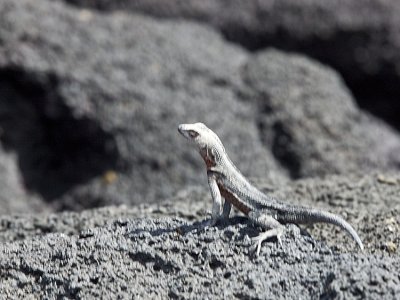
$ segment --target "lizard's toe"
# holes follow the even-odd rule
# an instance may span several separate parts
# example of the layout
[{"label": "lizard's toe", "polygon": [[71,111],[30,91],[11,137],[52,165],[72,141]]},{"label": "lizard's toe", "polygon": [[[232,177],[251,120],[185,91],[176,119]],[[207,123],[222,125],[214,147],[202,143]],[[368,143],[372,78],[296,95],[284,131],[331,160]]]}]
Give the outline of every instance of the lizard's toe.
[{"label": "lizard's toe", "polygon": [[254,253],[255,256],[259,256],[260,251],[262,242],[263,241],[259,240],[255,241],[255,239],[253,237],[252,240],[253,241],[255,242],[250,246],[250,252]]},{"label": "lizard's toe", "polygon": [[283,246],[282,241],[281,237],[282,237],[283,232],[280,233],[276,235],[278,236],[276,236],[279,243],[282,248]]},{"label": "lizard's toe", "polygon": [[251,249],[255,251],[257,256],[259,255],[261,247],[262,242],[272,237],[276,237],[277,238],[280,245],[282,246],[282,244],[281,237],[284,232],[284,231],[283,227],[277,227],[279,228],[274,228],[261,233],[259,235],[252,238],[251,239],[254,243],[251,247]]}]

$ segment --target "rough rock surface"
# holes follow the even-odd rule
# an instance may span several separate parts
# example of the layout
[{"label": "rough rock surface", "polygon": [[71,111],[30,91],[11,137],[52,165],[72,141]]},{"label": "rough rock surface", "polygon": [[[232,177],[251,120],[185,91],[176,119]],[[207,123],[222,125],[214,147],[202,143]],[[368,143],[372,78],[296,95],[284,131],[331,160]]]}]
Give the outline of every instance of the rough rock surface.
[{"label": "rough rock surface", "polygon": [[[61,213],[45,217],[21,216],[17,218],[1,217],[0,274],[0,292],[2,297],[15,298],[32,296],[36,298],[85,298],[102,297],[179,298],[202,299],[209,297],[248,298],[301,298],[394,299],[400,294],[399,259],[400,201],[400,176],[388,174],[376,174],[360,176],[337,176],[324,180],[303,180],[275,189],[274,195],[291,199],[293,203],[312,204],[341,214],[352,223],[365,243],[366,249],[364,253],[359,252],[352,241],[331,226],[322,224],[309,231],[314,238],[288,224],[282,247],[274,239],[264,243],[259,257],[253,257],[249,251],[250,238],[259,231],[240,216],[233,216],[228,224],[222,224],[204,231],[197,231],[194,221],[204,218],[205,201],[209,201],[209,195],[195,190],[185,190],[168,204],[149,204],[131,208],[121,207],[111,207],[76,213]],[[256,184],[263,189],[264,181]],[[52,224],[48,228],[42,224]]]},{"label": "rough rock surface", "polygon": [[292,177],[322,176],[328,174],[362,172],[380,167],[386,169],[393,167],[400,168],[400,147],[398,133],[390,129],[374,118],[363,112],[356,106],[342,80],[336,73],[320,64],[311,61],[302,56],[288,55],[278,51],[264,51],[252,57],[243,67],[242,76],[250,88],[250,99],[255,100],[261,112],[257,120],[261,139],[265,145],[269,145],[275,156],[280,162],[288,168]]},{"label": "rough rock surface", "polygon": [[400,93],[400,2],[396,0],[337,0],[326,2],[318,0],[286,0],[276,1],[262,0],[234,1],[218,0],[188,0],[184,1],[176,0],[164,1],[160,0],[62,0],[81,6],[98,8],[104,11],[117,10],[140,12],[159,17],[177,19],[191,19],[209,24],[221,31],[227,39],[238,43],[249,49],[260,49],[273,46],[282,49],[304,53],[332,66],[342,74],[362,106],[379,115],[400,129],[400,105],[398,100]]},{"label": "rough rock surface", "polygon": [[[113,204],[160,201],[172,195],[183,186],[196,185],[206,188],[204,169],[198,154],[177,134],[176,127],[181,122],[203,121],[221,137],[231,158],[245,175],[264,178],[273,184],[291,177],[344,173],[353,170],[399,168],[399,139],[384,125],[358,111],[350,94],[335,73],[311,60],[291,55],[268,51],[255,55],[226,42],[217,34],[206,27],[182,21],[162,21],[134,14],[117,13],[105,14],[69,6],[62,2],[19,0],[0,1],[0,92],[3,97],[0,106],[1,144],[18,159],[18,173],[27,191],[38,195],[57,209],[78,209]],[[308,117],[311,104],[312,121],[300,120]],[[263,78],[273,81],[263,85]],[[336,116],[330,116],[333,108]],[[368,130],[361,128],[368,124]],[[307,87],[303,92],[302,83]]]}]

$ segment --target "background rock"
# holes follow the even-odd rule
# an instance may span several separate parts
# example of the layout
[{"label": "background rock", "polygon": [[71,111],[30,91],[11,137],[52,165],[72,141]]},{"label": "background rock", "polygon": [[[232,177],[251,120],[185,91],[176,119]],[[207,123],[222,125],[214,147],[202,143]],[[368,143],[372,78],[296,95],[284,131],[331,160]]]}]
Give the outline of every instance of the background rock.
[{"label": "background rock", "polygon": [[261,139],[265,145],[269,145],[275,157],[280,163],[288,168],[291,177],[295,178],[313,176],[323,176],[329,174],[362,172],[376,168],[400,168],[400,157],[395,153],[400,153],[400,146],[398,134],[383,123],[358,109],[340,77],[330,69],[307,59],[302,56],[288,55],[278,51],[266,51],[253,56],[243,68],[243,76],[251,91],[251,98],[258,104],[260,113],[257,120]]},{"label": "background rock", "polygon": [[[244,171],[251,171],[256,176],[284,178],[270,153],[259,141],[253,120],[254,108],[238,101],[235,91],[240,83],[238,67],[246,58],[246,53],[223,42],[218,35],[197,25],[168,22],[159,23],[149,18],[116,14],[109,16],[68,8],[59,3],[22,1],[17,3],[4,1],[1,8],[2,37],[5,42],[0,47],[1,58],[0,65],[3,75],[2,85],[7,88],[6,101],[1,104],[10,108],[14,118],[5,118],[0,122],[4,130],[3,142],[21,156],[21,171],[28,188],[40,194],[48,201],[65,197],[56,204],[58,208],[77,209],[115,203],[140,203],[164,198],[188,183],[202,185],[206,183],[203,166],[195,153],[177,132],[178,123],[203,121],[216,130],[229,147],[232,157]],[[244,144],[248,147],[247,151],[240,151]],[[17,121],[22,118],[26,120],[23,125]]]},{"label": "background rock", "polygon": [[399,128],[400,105],[398,99],[400,95],[400,2],[395,0],[336,0],[323,3],[318,0],[285,0],[281,1],[257,0],[242,1],[208,0],[201,1],[193,0],[184,1],[174,0],[170,1],[150,0],[63,0],[75,5],[96,8],[104,11],[117,10],[140,12],[161,18],[188,19],[206,23],[216,28],[229,40],[239,44],[250,50],[255,50],[273,46],[281,49],[304,53],[334,67],[341,73],[361,106],[384,119]]},{"label": "background rock", "polygon": [[20,177],[19,169],[16,163],[15,155],[5,152],[3,148],[0,145],[0,215],[7,214],[11,212],[16,213],[28,212],[33,213],[42,212],[46,210],[46,204],[41,201],[38,197],[27,192]]},{"label": "background rock", "polygon": [[21,0],[0,2],[0,92],[3,97],[0,106],[1,142],[10,153],[15,153],[19,175],[26,190],[42,198],[53,210],[73,210],[115,204],[134,204],[164,200],[190,184],[207,189],[203,164],[197,153],[177,132],[178,123],[203,121],[221,137],[232,159],[246,176],[265,178],[273,184],[293,178],[358,171],[399,169],[399,136],[381,122],[359,111],[347,89],[335,72],[311,60],[294,55],[271,51],[252,54],[227,42],[209,28],[188,22],[159,20],[132,13],[118,13],[102,14],[92,10],[74,8],[62,2]]}]

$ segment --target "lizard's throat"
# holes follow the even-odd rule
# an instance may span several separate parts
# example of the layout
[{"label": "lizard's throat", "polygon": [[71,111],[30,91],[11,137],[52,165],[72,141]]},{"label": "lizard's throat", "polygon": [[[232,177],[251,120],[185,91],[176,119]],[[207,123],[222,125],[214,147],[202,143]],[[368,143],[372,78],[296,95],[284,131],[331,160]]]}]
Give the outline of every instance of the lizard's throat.
[{"label": "lizard's throat", "polygon": [[200,150],[200,154],[205,162],[207,169],[209,169],[215,166],[216,166],[216,162],[215,158],[212,154],[211,150],[210,150],[206,147],[201,149]]}]

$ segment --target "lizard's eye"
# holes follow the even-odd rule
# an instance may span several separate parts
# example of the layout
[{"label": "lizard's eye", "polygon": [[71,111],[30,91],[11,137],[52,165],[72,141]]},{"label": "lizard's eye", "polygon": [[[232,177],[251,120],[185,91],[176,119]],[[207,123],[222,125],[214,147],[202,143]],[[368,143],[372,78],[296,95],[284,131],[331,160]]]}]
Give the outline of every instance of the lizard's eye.
[{"label": "lizard's eye", "polygon": [[189,135],[191,138],[195,138],[200,134],[198,132],[191,130],[189,130]]}]

